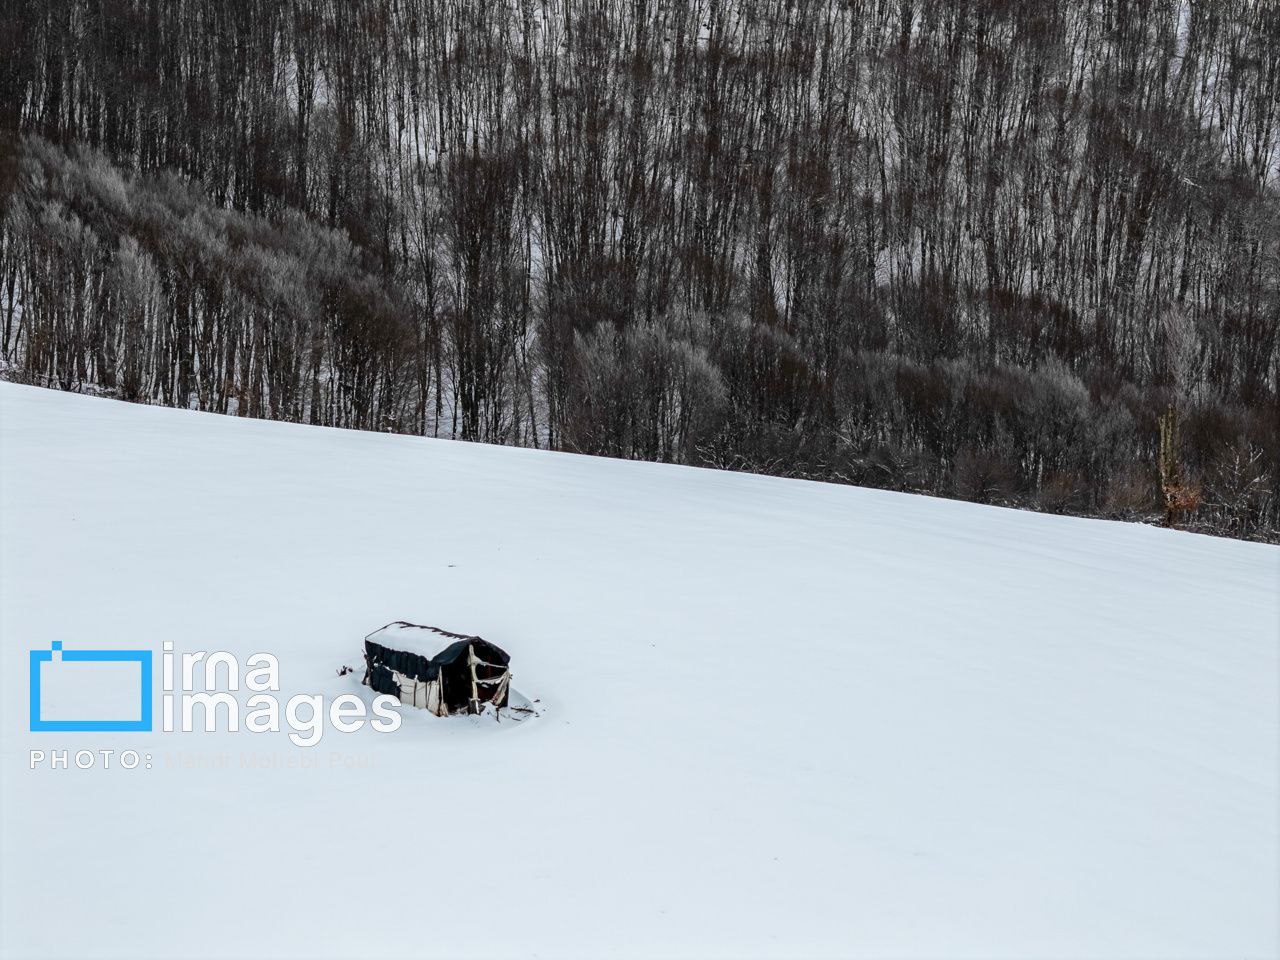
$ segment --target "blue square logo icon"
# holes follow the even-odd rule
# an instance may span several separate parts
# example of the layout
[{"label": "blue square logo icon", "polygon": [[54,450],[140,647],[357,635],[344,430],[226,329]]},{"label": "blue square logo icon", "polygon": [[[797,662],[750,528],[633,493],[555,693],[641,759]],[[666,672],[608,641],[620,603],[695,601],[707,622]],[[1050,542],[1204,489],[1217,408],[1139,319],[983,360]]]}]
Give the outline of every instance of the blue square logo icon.
[{"label": "blue square logo icon", "polygon": [[35,731],[152,731],[152,650],[65,650],[61,641],[54,641],[48,650],[30,650],[30,730]]}]

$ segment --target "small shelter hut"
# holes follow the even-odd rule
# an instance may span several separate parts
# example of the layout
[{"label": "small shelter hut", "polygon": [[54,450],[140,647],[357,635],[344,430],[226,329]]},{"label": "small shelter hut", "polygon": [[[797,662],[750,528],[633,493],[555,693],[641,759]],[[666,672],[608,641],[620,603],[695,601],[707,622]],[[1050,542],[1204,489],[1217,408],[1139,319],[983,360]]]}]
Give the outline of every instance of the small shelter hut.
[{"label": "small shelter hut", "polygon": [[[366,669],[362,682],[377,692],[396,696],[402,703],[426,709],[438,716],[460,713],[481,713],[486,704],[501,708],[508,705],[510,679],[509,654],[480,637],[453,633],[439,628],[396,621],[370,634],[364,640]],[[447,642],[443,649],[438,649],[441,642]]]}]

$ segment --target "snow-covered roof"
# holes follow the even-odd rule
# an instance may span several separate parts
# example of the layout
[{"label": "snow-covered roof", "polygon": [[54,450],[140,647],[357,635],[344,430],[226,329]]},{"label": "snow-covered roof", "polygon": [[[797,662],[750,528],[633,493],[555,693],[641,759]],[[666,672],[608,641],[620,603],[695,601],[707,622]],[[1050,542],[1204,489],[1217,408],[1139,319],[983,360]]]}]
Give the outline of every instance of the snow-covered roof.
[{"label": "snow-covered roof", "polygon": [[413,624],[403,621],[396,621],[370,634],[365,638],[390,649],[407,651],[429,658],[436,656],[450,642],[460,640],[478,640],[482,638],[452,632],[435,627]]}]

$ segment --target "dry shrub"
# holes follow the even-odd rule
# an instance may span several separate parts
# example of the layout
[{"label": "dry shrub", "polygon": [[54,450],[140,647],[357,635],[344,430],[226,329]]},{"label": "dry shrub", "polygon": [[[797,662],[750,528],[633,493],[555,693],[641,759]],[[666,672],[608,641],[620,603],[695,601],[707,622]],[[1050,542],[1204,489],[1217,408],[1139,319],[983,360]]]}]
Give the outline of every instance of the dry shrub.
[{"label": "dry shrub", "polygon": [[1085,484],[1079,475],[1071,471],[1056,471],[1048,474],[1042,483],[1037,495],[1037,502],[1040,510],[1056,514],[1075,512],[1083,508],[1085,500]]},{"label": "dry shrub", "polygon": [[953,487],[958,497],[975,502],[987,504],[1001,502],[1011,489],[1012,472],[1002,459],[988,452],[965,446],[957,457],[953,473]]},{"label": "dry shrub", "polygon": [[1167,483],[1162,486],[1165,507],[1164,526],[1175,527],[1188,514],[1198,509],[1202,498],[1200,484],[1189,481],[1179,481],[1175,483]]},{"label": "dry shrub", "polygon": [[1153,492],[1153,481],[1149,471],[1135,465],[1131,465],[1112,476],[1107,484],[1103,507],[1106,516],[1115,519],[1132,520],[1151,513],[1157,507]]}]

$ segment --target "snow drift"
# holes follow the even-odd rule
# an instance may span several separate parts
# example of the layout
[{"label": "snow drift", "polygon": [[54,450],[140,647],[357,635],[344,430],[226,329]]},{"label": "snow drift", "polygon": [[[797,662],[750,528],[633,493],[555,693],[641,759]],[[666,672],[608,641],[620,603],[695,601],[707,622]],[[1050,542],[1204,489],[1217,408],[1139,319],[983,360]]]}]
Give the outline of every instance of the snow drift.
[{"label": "snow drift", "polygon": [[[1280,549],[1138,526],[1031,514],[839,486],[192,414],[0,384],[0,636],[3,642],[3,767],[0,771],[0,951],[6,956],[149,957],[529,956],[878,957],[1266,957],[1277,953],[1277,697]],[[27,650],[53,642],[276,654],[284,693],[374,695],[337,667],[357,661],[368,625],[400,617],[473,631],[510,651],[521,691],[540,699],[538,718],[517,725],[406,708],[395,733],[327,733],[318,747],[295,749],[282,733],[30,733],[27,724]],[[28,749],[135,749],[152,756],[151,769],[28,769]]]}]

